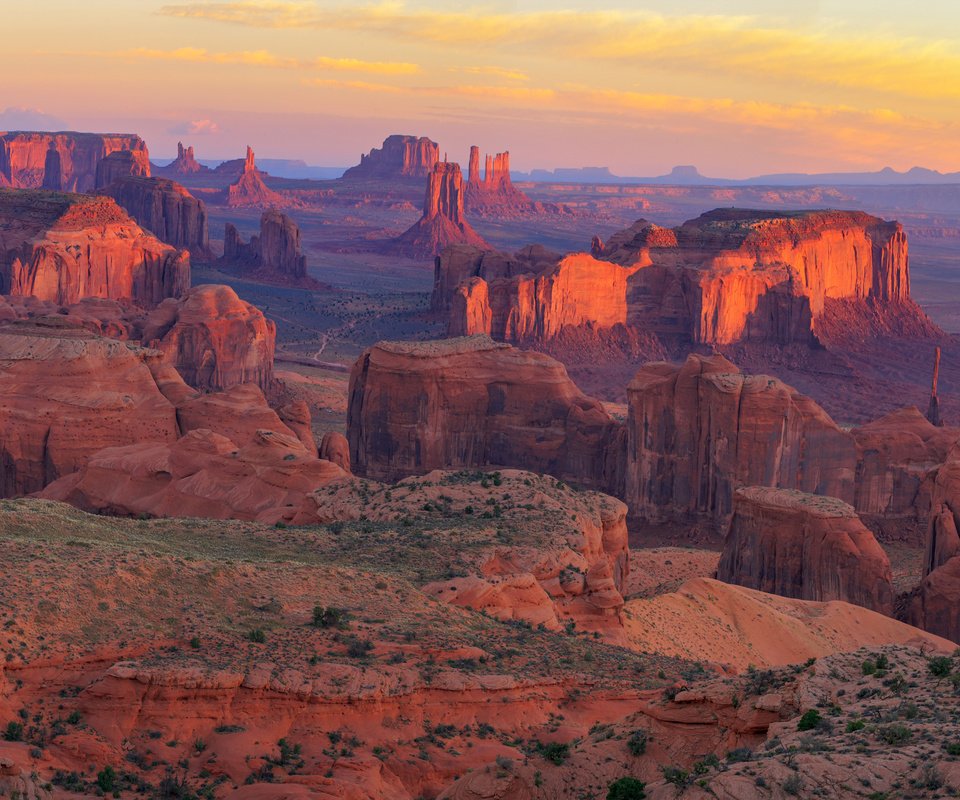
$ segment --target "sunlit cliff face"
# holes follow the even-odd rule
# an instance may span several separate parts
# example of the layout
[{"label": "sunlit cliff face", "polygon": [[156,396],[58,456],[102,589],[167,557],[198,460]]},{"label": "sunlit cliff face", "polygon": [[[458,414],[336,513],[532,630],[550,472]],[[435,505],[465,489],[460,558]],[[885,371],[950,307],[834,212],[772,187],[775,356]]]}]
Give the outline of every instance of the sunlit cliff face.
[{"label": "sunlit cliff face", "polygon": [[413,0],[362,5],[333,0],[143,3],[97,0],[80,5],[54,0],[45,14],[15,12],[19,35],[0,52],[0,73],[8,76],[0,128],[116,128],[141,132],[157,155],[173,155],[178,138],[195,142],[199,158],[235,155],[249,139],[267,157],[303,157],[314,163],[347,164],[394,129],[431,136],[463,161],[470,143],[480,139],[513,152],[515,169],[605,164],[620,174],[661,174],[674,164],[696,162],[705,173],[739,176],[767,172],[926,166],[946,171],[960,169],[956,147],[960,83],[960,11],[946,2],[929,2],[910,20],[893,1],[808,4],[802,9],[744,0],[722,4],[646,2],[493,3],[473,9]]}]

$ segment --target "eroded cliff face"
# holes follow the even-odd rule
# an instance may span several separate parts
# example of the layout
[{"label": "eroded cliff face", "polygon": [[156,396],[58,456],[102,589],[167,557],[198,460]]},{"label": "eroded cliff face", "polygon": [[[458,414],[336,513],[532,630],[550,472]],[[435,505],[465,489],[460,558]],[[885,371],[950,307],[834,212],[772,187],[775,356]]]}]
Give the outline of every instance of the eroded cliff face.
[{"label": "eroded cliff face", "polygon": [[150,176],[149,156],[146,145],[140,137],[132,134],[106,134],[63,132],[11,132],[0,134],[0,183],[17,188],[46,188],[80,193],[92,190],[97,186],[97,169],[101,161],[113,152],[129,151],[131,161],[137,166],[134,174]]},{"label": "eroded cliff face", "polygon": [[143,230],[110,198],[37,191],[0,190],[0,287],[5,294],[28,295],[60,304],[71,304],[88,297],[128,300],[147,306],[155,305],[165,298],[182,296],[190,286],[190,254],[163,243]]},{"label": "eroded cliff face", "polygon": [[171,177],[195,175],[195,174],[210,171],[209,167],[200,164],[195,158],[193,146],[185,147],[182,142],[178,142],[178,153],[176,159],[172,162],[165,166],[157,167],[154,171],[160,175]]},{"label": "eroded cliff face", "polygon": [[513,186],[510,171],[510,156],[509,152],[486,155],[483,176],[480,172],[480,152],[478,146],[471,146],[465,196],[466,207],[473,213],[483,214],[489,213],[509,216],[512,211],[531,210],[534,206],[531,200],[520,190]]},{"label": "eroded cliff face", "polygon": [[[576,258],[604,275],[618,264],[627,280],[616,280],[606,302],[626,307],[626,317],[605,315],[600,305],[596,317],[588,313],[594,298],[575,296],[588,312],[585,323],[601,329],[625,321],[629,326],[652,333],[666,341],[691,344],[726,345],[743,342],[817,344],[818,321],[828,300],[843,299],[898,307],[909,302],[909,262],[906,238],[901,226],[858,212],[765,212],[733,210],[711,211],[672,230],[641,221],[603,242],[594,241],[591,256],[577,254]],[[464,279],[480,276],[489,283],[486,294],[491,311],[491,334],[515,342],[518,329],[508,317],[543,317],[534,337],[549,340],[565,327],[584,323],[552,316],[569,305],[570,298],[556,309],[538,302],[554,283],[564,283],[564,273],[546,265],[531,270],[518,285],[494,284],[477,269],[465,276],[456,257],[443,259],[437,269],[449,272],[435,282],[434,308],[448,311],[450,331],[467,331],[466,317],[477,317],[470,304],[452,302]],[[539,280],[546,285],[535,292],[525,291],[522,284]]]},{"label": "eroded cliff face", "polygon": [[255,163],[255,153],[248,145],[245,159],[243,163],[242,170],[234,183],[227,187],[226,198],[226,204],[233,208],[259,208],[282,207],[289,204],[286,198],[266,186]]},{"label": "eroded cliff face", "polygon": [[381,148],[373,148],[367,155],[361,155],[360,164],[349,169],[344,173],[343,180],[418,178],[427,177],[439,161],[439,145],[425,137],[418,137],[407,135],[391,135],[385,139]]},{"label": "eroded cliff face", "polygon": [[320,284],[307,274],[306,257],[302,251],[300,229],[294,220],[274,208],[262,213],[260,221],[260,235],[251,237],[249,244],[243,241],[236,227],[228,222],[225,227],[223,264],[229,268],[235,269],[265,282],[302,286],[306,288],[315,288]]},{"label": "eroded cliff face", "polygon": [[429,343],[380,343],[363,353],[351,372],[348,423],[350,462],[355,473],[379,479],[391,479],[441,468],[471,468],[490,465],[509,466],[565,477],[590,486],[603,486],[608,471],[606,445],[618,429],[599,402],[582,394],[570,380],[561,364],[542,354],[517,350],[480,336]]},{"label": "eroded cliff face", "polygon": [[816,601],[842,600],[889,615],[893,612],[892,574],[889,559],[872,534],[858,518],[852,506],[834,498],[769,487],[746,487],[735,491],[733,512],[717,574],[719,580],[778,595]]}]

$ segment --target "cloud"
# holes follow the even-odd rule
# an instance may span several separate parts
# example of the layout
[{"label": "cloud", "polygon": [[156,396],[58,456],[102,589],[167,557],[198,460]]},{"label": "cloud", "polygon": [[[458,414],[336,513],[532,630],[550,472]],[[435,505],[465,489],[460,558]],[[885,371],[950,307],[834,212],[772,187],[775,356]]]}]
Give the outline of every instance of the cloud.
[{"label": "cloud", "polygon": [[180,3],[162,6],[159,14],[265,28],[304,28],[335,31],[347,30],[382,33],[392,37],[464,48],[477,47],[550,56],[564,62],[613,61],[634,66],[645,65],[697,74],[739,76],[750,80],[862,90],[927,99],[960,99],[960,53],[953,44],[888,36],[846,35],[836,31],[812,32],[765,26],[750,17],[713,15],[667,15],[631,10],[567,10],[503,13],[437,10],[393,2],[370,5],[319,5],[315,3],[248,0],[241,2]]},{"label": "cloud", "polygon": [[19,107],[9,107],[0,112],[0,130],[52,131],[61,131],[68,128],[68,124],[61,119],[38,109]]},{"label": "cloud", "polygon": [[471,67],[452,68],[451,71],[469,74],[487,76],[512,81],[525,82],[530,80],[529,75],[519,70],[507,69],[494,66],[475,66]]},{"label": "cloud", "polygon": [[217,122],[209,119],[200,119],[185,122],[170,128],[168,132],[175,135],[197,136],[214,135],[220,133],[220,128]]}]

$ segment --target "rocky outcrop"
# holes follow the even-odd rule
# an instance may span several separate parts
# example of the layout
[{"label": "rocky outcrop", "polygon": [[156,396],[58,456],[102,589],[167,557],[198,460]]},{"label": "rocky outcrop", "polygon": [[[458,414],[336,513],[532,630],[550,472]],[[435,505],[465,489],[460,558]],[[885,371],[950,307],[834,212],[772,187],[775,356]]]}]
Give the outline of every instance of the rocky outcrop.
[{"label": "rocky outcrop", "polygon": [[[149,156],[146,145],[140,137],[132,134],[107,134],[64,132],[10,132],[0,134],[0,184],[20,188],[47,188],[80,193],[92,190],[97,187],[97,170],[100,162],[115,151],[129,151],[129,157],[136,166],[136,171],[131,174],[150,176]],[[53,169],[59,164],[59,182]]]},{"label": "rocky outcrop", "polygon": [[181,141],[177,143],[178,153],[176,159],[166,166],[158,167],[154,169],[155,174],[167,177],[189,176],[210,171],[208,167],[201,164],[195,159],[193,146],[184,147]]},{"label": "rocky outcrop", "polygon": [[[598,273],[619,264],[627,280],[618,281],[608,301],[626,306],[626,325],[681,345],[728,345],[741,342],[817,344],[818,320],[828,302],[839,298],[898,308],[909,305],[912,315],[923,315],[910,303],[907,241],[901,225],[858,212],[772,212],[725,209],[712,211],[671,230],[642,221],[602,242],[594,241],[591,256],[577,256]],[[529,306],[521,289],[486,286],[492,316],[491,327],[495,339],[502,330],[509,336],[514,328],[503,315],[544,316],[537,336],[554,337],[569,321],[549,319],[552,309]],[[434,307],[451,309],[454,296],[464,290],[448,278],[435,290]],[[470,304],[461,302],[451,311],[450,330],[467,330],[463,315],[477,316]],[[528,281],[541,278],[545,284],[563,280],[563,274],[546,265],[544,271],[530,275]],[[591,321],[597,328],[609,326],[612,320],[602,315]],[[589,311],[592,298],[579,296],[575,299]],[[509,302],[497,303],[494,299],[502,291],[510,296]]]},{"label": "rocky outcrop", "polygon": [[144,344],[159,351],[166,362],[174,366],[189,385],[206,390],[218,390],[244,383],[254,383],[266,390],[271,385],[276,334],[275,324],[265,318],[260,309],[240,299],[232,288],[222,285],[201,285],[191,290],[184,299],[166,300],[150,313],[143,327],[142,339]]},{"label": "rocky outcrop", "polygon": [[225,227],[223,265],[265,282],[299,286],[306,288],[318,288],[321,284],[307,274],[306,257],[302,252],[300,229],[291,218],[275,209],[264,212],[260,220],[260,235],[251,237],[250,243],[244,243],[236,227],[228,222]]},{"label": "rocky outcrop", "polygon": [[853,436],[841,430],[819,406],[779,380],[766,376],[747,376],[725,358],[690,355],[682,366],[655,362],[640,369],[628,388],[628,414],[624,486],[613,494],[624,498],[634,513],[650,519],[681,519],[695,514],[723,524],[733,511],[733,493],[738,486],[766,486],[827,495],[852,503],[858,453]]},{"label": "rocky outcrop", "polygon": [[37,191],[0,190],[0,290],[6,294],[29,295],[63,305],[75,303],[88,296],[131,301],[147,306],[155,305],[165,298],[182,296],[190,286],[190,254],[163,243],[143,230],[110,198]]},{"label": "rocky outcrop", "polygon": [[438,255],[445,247],[454,244],[467,244],[482,248],[489,247],[464,218],[464,195],[462,177],[459,165],[455,163],[437,162],[428,177],[422,217],[415,224],[395,240],[395,248],[403,254],[416,258]]},{"label": "rocky outcrop", "polygon": [[194,197],[182,186],[174,181],[162,178],[122,177],[106,184],[97,193],[111,197],[141,226],[154,234],[162,241],[181,249],[188,249],[194,258],[207,259],[211,254],[209,240],[206,206],[202,201]]},{"label": "rocky outcrop", "polygon": [[319,448],[319,457],[332,462],[340,467],[347,472],[351,472],[350,453],[350,446],[346,437],[342,433],[330,431],[323,435]]},{"label": "rocky outcrop", "polygon": [[5,497],[38,491],[53,480],[83,466],[92,455],[103,448],[146,441],[172,443],[179,435],[175,409],[162,393],[151,369],[158,355],[120,341],[101,338],[83,330],[65,326],[58,318],[42,318],[36,322],[12,323],[0,329],[0,494]]},{"label": "rocky outcrop", "polygon": [[717,574],[719,580],[778,595],[816,601],[842,600],[890,615],[893,610],[893,594],[889,559],[872,534],[862,523],[851,506],[838,499],[789,490],[764,487],[746,487],[736,491],[733,512]]},{"label": "rocky outcrop", "polygon": [[131,177],[150,177],[150,169],[144,166],[142,162],[135,153],[129,150],[119,150],[111,153],[102,159],[97,165],[95,184],[97,190],[104,188],[120,180]]},{"label": "rocky outcrop", "polygon": [[384,180],[427,177],[439,161],[439,146],[428,138],[394,134],[385,139],[381,148],[373,148],[367,155],[361,155],[361,160],[359,164],[345,171],[342,179],[346,181],[369,180]]},{"label": "rocky outcrop", "polygon": [[227,187],[226,196],[226,204],[232,208],[245,208],[254,207],[258,208],[281,207],[289,204],[284,197],[266,186],[255,163],[255,154],[248,145],[246,158],[243,164],[243,169],[234,183]]},{"label": "rocky outcrop", "polygon": [[480,175],[480,152],[478,146],[471,146],[470,150],[468,176],[465,193],[465,206],[472,213],[494,213],[502,215],[514,210],[533,209],[533,203],[523,192],[513,186],[510,173],[510,157],[509,152],[498,153],[494,156],[486,155],[484,174]]},{"label": "rocky outcrop", "polygon": [[514,349],[481,336],[426,343],[380,343],[364,352],[351,371],[347,425],[352,469],[358,475],[389,480],[442,468],[470,468],[484,466],[509,466],[570,479],[584,485],[603,486],[610,477],[606,461],[608,443],[617,436],[616,427],[599,402],[582,394],[570,380],[563,366],[545,355]]}]

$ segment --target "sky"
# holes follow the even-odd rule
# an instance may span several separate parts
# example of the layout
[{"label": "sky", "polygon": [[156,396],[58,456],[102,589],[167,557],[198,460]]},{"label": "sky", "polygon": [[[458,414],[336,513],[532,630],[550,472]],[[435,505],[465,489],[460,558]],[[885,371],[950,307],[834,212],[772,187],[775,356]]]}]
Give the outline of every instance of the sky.
[{"label": "sky", "polygon": [[960,170],[960,6],[955,0],[800,0],[689,0],[562,2],[523,0],[484,3],[395,0],[368,3],[339,0],[166,2],[162,0],[37,0],[3,4],[6,35],[0,55],[0,129],[66,129],[140,133],[157,162],[174,157],[178,140],[194,146],[198,158],[239,158],[249,143],[261,158],[301,158],[311,164],[347,167],[393,132],[434,138],[451,160],[465,162],[470,144],[486,152],[510,151],[513,169],[606,166],[619,175],[656,176],[679,164],[695,164],[704,175],[735,178],[775,172],[905,169],[918,165],[949,172]]}]

